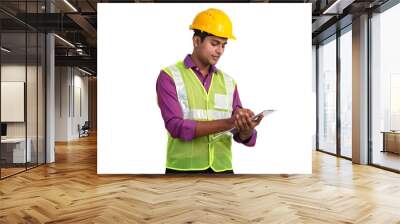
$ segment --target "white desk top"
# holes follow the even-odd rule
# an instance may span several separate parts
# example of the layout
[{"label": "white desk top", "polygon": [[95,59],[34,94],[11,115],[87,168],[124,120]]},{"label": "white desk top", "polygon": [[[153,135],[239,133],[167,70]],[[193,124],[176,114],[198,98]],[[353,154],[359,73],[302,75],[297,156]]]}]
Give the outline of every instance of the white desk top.
[{"label": "white desk top", "polygon": [[394,134],[400,134],[400,131],[381,131],[381,133],[385,133]]},{"label": "white desk top", "polygon": [[[17,143],[24,142],[25,140],[25,138],[7,138],[5,139],[1,139],[1,143]],[[30,140],[28,137],[28,141]]]}]

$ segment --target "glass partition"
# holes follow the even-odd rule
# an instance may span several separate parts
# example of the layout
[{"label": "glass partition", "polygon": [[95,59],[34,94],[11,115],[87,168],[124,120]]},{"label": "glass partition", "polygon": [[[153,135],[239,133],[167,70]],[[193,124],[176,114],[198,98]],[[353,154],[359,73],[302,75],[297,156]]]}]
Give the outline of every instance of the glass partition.
[{"label": "glass partition", "polygon": [[27,71],[26,58],[27,54],[26,41],[26,32],[10,33],[3,33],[1,35],[1,45],[2,49],[1,64],[1,108],[0,106],[1,114],[2,135],[1,144],[1,156],[2,166],[1,175],[4,177],[20,172],[26,169],[26,163],[31,161],[31,153],[29,146],[27,152],[26,135],[26,111]]},{"label": "glass partition", "polygon": [[[3,9],[14,10],[14,13],[8,14],[0,11],[0,44],[1,48],[0,65],[0,79],[1,83],[0,87],[1,93],[0,104],[1,132],[2,134],[0,148],[0,178],[4,178],[41,164],[45,163],[45,69],[45,61],[46,57],[45,46],[46,42],[44,33],[29,25],[17,19],[14,17],[24,16],[26,12],[31,13],[43,13],[44,9],[45,1],[1,1],[0,5]],[[33,20],[38,17],[32,17]]]}]

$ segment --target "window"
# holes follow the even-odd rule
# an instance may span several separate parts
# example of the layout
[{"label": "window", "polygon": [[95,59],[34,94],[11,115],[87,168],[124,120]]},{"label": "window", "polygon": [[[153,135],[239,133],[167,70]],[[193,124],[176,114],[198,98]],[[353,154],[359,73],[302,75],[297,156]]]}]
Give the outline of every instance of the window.
[{"label": "window", "polygon": [[371,25],[372,53],[371,57],[372,61],[371,82],[371,121],[372,153],[371,155],[373,164],[397,170],[400,170],[400,90],[400,64],[398,60],[400,57],[400,34],[398,31],[398,24],[400,20],[400,5],[397,5],[381,13],[373,15],[371,19]]},{"label": "window", "polygon": [[340,37],[340,123],[341,121],[340,128],[340,151],[342,156],[350,158],[352,157],[352,37],[351,26],[348,26],[342,33]]},{"label": "window", "polygon": [[332,153],[336,153],[336,83],[336,36],[333,36],[325,43],[319,45],[318,52],[318,122],[318,149]]}]

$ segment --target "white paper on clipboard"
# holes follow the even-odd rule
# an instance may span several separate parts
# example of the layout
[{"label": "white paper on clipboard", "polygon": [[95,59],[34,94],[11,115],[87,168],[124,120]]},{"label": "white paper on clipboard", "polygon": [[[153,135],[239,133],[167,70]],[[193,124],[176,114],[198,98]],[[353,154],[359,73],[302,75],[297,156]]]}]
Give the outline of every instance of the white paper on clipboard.
[{"label": "white paper on clipboard", "polygon": [[[234,135],[237,131],[237,129],[236,128],[232,128],[226,131],[222,132],[221,132],[215,135],[211,141],[210,140],[209,144],[213,142],[217,139],[223,136],[232,135]],[[258,114],[256,115],[251,119],[256,120],[257,120],[259,116],[263,115],[265,117],[270,114],[276,111],[275,109],[270,109],[268,110],[264,110]]]}]

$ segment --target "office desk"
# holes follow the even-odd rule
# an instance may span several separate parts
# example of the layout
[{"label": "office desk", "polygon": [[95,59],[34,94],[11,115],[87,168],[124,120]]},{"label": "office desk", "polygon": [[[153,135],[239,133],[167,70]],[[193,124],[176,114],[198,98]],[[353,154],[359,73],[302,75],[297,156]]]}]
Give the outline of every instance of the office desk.
[{"label": "office desk", "polygon": [[26,153],[25,155],[25,138],[8,138],[4,139],[1,139],[1,156],[4,161],[5,159],[5,163],[20,163],[31,162],[31,148],[32,142],[30,138],[27,138],[27,142]]},{"label": "office desk", "polygon": [[383,148],[382,152],[390,152],[400,154],[400,132],[384,131],[380,133],[383,133]]}]

